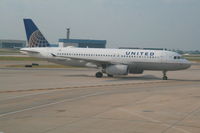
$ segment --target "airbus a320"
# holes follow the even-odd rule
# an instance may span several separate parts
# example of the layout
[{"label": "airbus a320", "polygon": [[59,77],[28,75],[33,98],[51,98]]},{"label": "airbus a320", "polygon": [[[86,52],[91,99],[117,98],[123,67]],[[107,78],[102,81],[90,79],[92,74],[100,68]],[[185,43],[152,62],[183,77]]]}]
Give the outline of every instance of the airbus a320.
[{"label": "airbus a320", "polygon": [[59,64],[70,66],[88,67],[100,69],[95,75],[98,79],[99,78],[103,77],[103,74],[107,74],[107,76],[112,77],[116,75],[140,74],[142,74],[145,70],[162,71],[163,75],[163,80],[167,80],[168,78],[166,74],[168,71],[172,71],[181,70],[189,68],[191,64],[188,60],[184,59],[181,55],[175,52],[163,50],[155,50],[133,49],[125,49],[91,48],[64,47],[50,47],[49,42],[45,38],[37,27],[31,19],[24,19],[24,23],[27,37],[27,40],[29,47],[23,48],[20,51],[24,53],[34,57],[41,58],[45,60]]}]

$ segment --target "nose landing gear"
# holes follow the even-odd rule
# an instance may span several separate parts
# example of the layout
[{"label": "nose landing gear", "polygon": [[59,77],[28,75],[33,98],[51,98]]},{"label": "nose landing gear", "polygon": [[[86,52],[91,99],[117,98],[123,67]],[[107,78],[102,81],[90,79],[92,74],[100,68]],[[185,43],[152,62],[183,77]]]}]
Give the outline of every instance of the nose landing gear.
[{"label": "nose landing gear", "polygon": [[163,80],[168,80],[168,77],[166,75],[166,71],[163,71]]}]

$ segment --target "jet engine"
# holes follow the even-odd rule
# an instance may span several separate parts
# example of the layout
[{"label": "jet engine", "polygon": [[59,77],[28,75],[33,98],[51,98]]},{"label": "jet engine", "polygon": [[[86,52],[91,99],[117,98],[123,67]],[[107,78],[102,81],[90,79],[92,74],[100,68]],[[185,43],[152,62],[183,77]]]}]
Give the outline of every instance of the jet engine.
[{"label": "jet engine", "polygon": [[110,65],[106,66],[105,70],[104,68],[105,73],[109,74],[110,75],[127,75],[128,73],[128,66],[127,65],[123,65],[117,64],[119,65]]}]

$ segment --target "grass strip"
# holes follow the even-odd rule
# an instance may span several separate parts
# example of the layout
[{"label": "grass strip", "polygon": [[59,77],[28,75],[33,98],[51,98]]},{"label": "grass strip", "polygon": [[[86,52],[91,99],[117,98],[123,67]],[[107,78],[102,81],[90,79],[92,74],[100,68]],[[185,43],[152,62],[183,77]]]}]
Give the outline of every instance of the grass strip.
[{"label": "grass strip", "polygon": [[[38,65],[38,66],[34,66],[34,65],[31,68],[76,68],[76,67],[72,67],[72,66],[63,66],[63,65]],[[22,68],[25,67],[25,65],[7,65],[6,67],[10,67],[10,68]],[[77,67],[77,68],[79,68]]]},{"label": "grass strip", "polygon": [[31,57],[21,57],[7,56],[0,56],[0,61],[40,61],[42,60],[37,58]]}]

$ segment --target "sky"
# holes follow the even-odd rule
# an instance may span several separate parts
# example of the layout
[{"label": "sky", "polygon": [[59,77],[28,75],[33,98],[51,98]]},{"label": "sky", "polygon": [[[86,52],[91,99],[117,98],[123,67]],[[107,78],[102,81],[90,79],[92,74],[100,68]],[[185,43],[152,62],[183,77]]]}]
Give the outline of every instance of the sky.
[{"label": "sky", "polygon": [[200,50],[200,0],[0,0],[0,39],[14,39],[25,40],[26,38],[23,22],[23,18],[32,18],[40,30],[50,43],[58,44],[58,38],[66,38],[66,28],[71,27],[71,38],[88,39],[107,40],[107,47],[113,48],[124,47],[157,48],[162,48],[186,50]]}]

